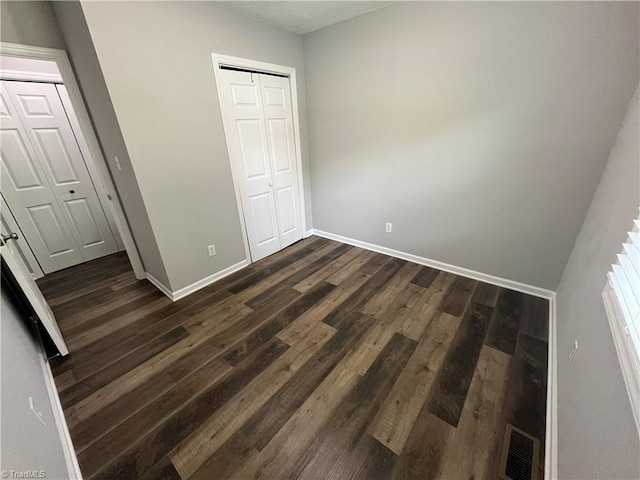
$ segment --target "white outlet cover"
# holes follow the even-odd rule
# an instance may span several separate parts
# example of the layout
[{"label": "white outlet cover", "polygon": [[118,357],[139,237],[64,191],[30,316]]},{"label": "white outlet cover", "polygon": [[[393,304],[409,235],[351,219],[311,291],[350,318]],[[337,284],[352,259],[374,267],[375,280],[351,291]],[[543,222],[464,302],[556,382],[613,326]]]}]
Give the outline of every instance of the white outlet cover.
[{"label": "white outlet cover", "polygon": [[385,230],[387,233],[391,233],[392,231],[392,223],[388,222],[387,222],[385,226]]}]

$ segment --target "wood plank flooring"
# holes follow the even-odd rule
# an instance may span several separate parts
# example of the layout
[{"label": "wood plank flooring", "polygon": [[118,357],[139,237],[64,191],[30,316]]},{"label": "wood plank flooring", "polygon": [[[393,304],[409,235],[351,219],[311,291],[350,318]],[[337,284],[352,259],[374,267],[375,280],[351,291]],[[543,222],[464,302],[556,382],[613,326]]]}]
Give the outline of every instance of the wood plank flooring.
[{"label": "wood plank flooring", "polygon": [[511,423],[537,437],[542,443],[539,471],[544,466],[548,317],[548,301],[321,238],[309,237],[177,302],[172,302],[148,282],[135,280],[124,254],[117,254],[49,275],[38,282],[55,313],[71,352],[68,357],[52,359],[56,383],[85,479],[278,479],[283,478],[362,479],[497,478],[499,448],[506,423]]}]

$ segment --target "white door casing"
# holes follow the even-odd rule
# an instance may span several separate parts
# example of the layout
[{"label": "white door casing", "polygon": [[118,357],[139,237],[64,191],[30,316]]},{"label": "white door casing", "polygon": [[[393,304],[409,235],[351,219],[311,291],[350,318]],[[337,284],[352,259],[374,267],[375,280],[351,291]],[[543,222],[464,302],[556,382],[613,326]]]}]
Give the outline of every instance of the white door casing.
[{"label": "white door casing", "polygon": [[[69,352],[66,344],[62,336],[53,313],[37,285],[31,276],[28,269],[16,248],[13,240],[9,240],[5,242],[0,242],[0,255],[13,275],[19,286],[37,315],[45,329],[62,356],[66,356]],[[5,225],[1,233],[7,235],[14,232],[4,231]]]},{"label": "white door casing", "polygon": [[[32,165],[39,165],[43,192],[48,186],[54,200],[47,203],[25,202],[30,188],[20,190],[21,195],[17,195],[14,182],[5,182],[4,175],[2,189],[6,199],[43,269],[47,273],[116,252],[118,248],[84,161],[57,91],[55,85],[24,82],[3,82],[3,99],[18,120],[13,126],[17,132],[22,126],[22,137],[28,140],[22,143],[31,151]],[[16,173],[23,162],[3,145],[3,167],[11,163]],[[67,241],[61,244],[62,232]],[[24,222],[33,224],[25,228]],[[1,126],[4,134],[5,123]],[[57,209],[52,208],[57,202]]]},{"label": "white door casing", "polygon": [[303,234],[299,198],[299,191],[293,123],[290,86],[289,78],[270,75],[259,75],[269,149],[269,155],[271,162],[274,194],[276,206],[279,233],[281,248],[285,248],[301,239]]},{"label": "white door casing", "polygon": [[252,261],[257,261],[301,239],[303,230],[300,217],[299,189],[289,79],[255,73],[221,69],[217,73],[220,100],[230,160],[240,194],[241,209]]}]

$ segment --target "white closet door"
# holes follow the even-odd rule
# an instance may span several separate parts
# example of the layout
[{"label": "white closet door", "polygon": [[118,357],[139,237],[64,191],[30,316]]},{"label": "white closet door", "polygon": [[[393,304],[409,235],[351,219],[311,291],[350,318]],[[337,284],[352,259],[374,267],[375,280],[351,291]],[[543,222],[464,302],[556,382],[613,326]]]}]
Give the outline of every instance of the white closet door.
[{"label": "white closet door", "polygon": [[301,239],[303,235],[301,221],[298,178],[292,107],[289,79],[270,75],[259,75],[262,93],[262,97],[271,165],[272,169],[273,187],[276,206],[279,233],[281,248],[288,246]]},{"label": "white closet door", "polygon": [[259,75],[250,73],[226,70],[220,70],[218,76],[223,117],[230,159],[233,164],[240,193],[245,224],[252,261],[256,261],[281,249],[272,178],[259,79]]},{"label": "white closet door", "polygon": [[25,235],[44,272],[48,273],[80,263],[84,261],[70,229],[46,177],[45,173],[18,118],[3,81],[0,93],[1,153],[2,164],[1,181],[2,194]]},{"label": "white closet door", "polygon": [[117,252],[117,246],[85,164],[54,84],[48,84],[21,82],[5,82],[11,100],[40,161],[49,184],[85,261]]}]

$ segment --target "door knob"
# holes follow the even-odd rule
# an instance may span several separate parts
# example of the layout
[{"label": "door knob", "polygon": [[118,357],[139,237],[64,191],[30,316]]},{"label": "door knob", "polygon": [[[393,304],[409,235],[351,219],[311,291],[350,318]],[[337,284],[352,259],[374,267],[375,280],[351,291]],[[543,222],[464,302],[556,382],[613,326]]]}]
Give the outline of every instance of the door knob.
[{"label": "door knob", "polygon": [[0,246],[4,246],[7,241],[12,240],[16,240],[19,238],[17,233],[11,233],[7,235],[3,234],[0,234]]},{"label": "door knob", "polygon": [[271,182],[269,182],[268,185],[271,189],[272,187],[273,186]]},{"label": "door knob", "polygon": [[75,190],[71,189],[73,190],[69,190],[70,195],[71,194],[75,194]]}]

